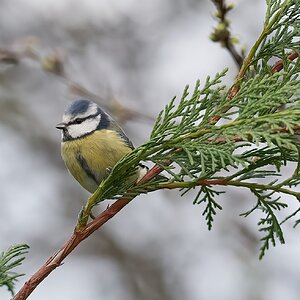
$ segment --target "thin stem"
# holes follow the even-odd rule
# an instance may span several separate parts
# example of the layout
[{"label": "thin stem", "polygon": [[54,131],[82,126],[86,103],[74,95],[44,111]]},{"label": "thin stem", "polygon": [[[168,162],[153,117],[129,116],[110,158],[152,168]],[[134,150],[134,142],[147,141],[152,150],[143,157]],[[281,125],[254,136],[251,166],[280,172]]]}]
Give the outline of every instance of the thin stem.
[{"label": "thin stem", "polygon": [[284,188],[281,187],[276,185],[262,184],[246,182],[234,181],[228,181],[228,185],[232,186],[241,187],[245,187],[250,189],[269,190],[286,194],[293,196],[299,200],[300,198],[300,193]]},{"label": "thin stem", "polygon": [[29,296],[42,281],[53,271],[58,267],[62,265],[63,260],[84,240],[91,235],[94,231],[98,229],[116,214],[129,203],[131,199],[119,199],[98,216],[86,226],[79,229],[76,228],[71,236],[59,250],[47,260],[45,264],[34,274],[31,277],[23,286],[17,294],[13,298],[13,300],[23,300],[28,298]]},{"label": "thin stem", "polygon": [[239,68],[241,67],[243,63],[243,59],[244,59],[242,55],[238,53],[232,42],[232,36],[230,31],[229,30],[229,22],[226,18],[227,13],[229,12],[232,7],[230,8],[227,6],[224,0],[212,0],[212,1],[215,5],[217,9],[217,17],[220,21],[219,23],[223,25],[224,29],[222,30],[222,34],[215,40],[213,41],[220,42],[226,48]]},{"label": "thin stem", "polygon": [[256,52],[262,42],[272,31],[272,27],[278,20],[281,16],[283,11],[284,11],[291,1],[292,0],[286,0],[268,24],[265,24],[263,30],[260,35],[256,42],[255,42],[248,55],[243,62],[242,66],[237,76],[234,84],[230,90],[228,97],[231,99],[236,95],[239,90],[241,80],[243,79],[246,73],[246,72],[251,65]]},{"label": "thin stem", "polygon": [[283,220],[280,222],[280,226],[281,225],[296,215],[297,215],[300,210],[300,208],[298,208],[298,209],[288,216]]},{"label": "thin stem", "polygon": [[233,58],[238,67],[241,67],[243,64],[243,60],[244,60],[243,56],[242,56],[238,53],[236,49],[232,43],[229,39],[226,39],[224,43],[226,48],[229,52]]},{"label": "thin stem", "polygon": [[[88,237],[95,231],[105,224],[109,220],[119,212],[134,199],[136,195],[130,197],[126,196],[116,201],[104,211],[97,216],[96,218],[86,225],[76,226],[74,231],[72,235],[58,251],[48,259],[42,267],[34,274],[31,277],[23,286],[18,293],[14,296],[13,300],[23,300],[28,298],[29,296],[42,281],[53,271],[62,264],[63,260],[84,240]],[[158,175],[163,169],[155,165],[139,182],[140,185],[149,181]]]},{"label": "thin stem", "polygon": [[228,186],[243,187],[251,189],[266,190],[270,190],[290,195],[295,197],[300,200],[300,192],[297,192],[280,187],[280,185],[260,184],[256,183],[228,180],[227,178],[224,178],[220,179],[213,179],[209,180],[203,179],[197,181],[191,182],[178,182],[164,183],[160,183],[158,188],[161,189],[173,189],[192,188],[196,186],[204,186],[221,185]]}]

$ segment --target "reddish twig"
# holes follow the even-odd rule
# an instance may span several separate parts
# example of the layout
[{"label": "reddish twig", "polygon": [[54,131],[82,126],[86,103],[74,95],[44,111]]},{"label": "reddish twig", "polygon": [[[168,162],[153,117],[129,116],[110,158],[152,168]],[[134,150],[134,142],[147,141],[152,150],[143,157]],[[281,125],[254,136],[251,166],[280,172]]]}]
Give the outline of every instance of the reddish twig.
[{"label": "reddish twig", "polygon": [[[210,179],[212,180],[206,179],[201,179],[195,182],[193,182],[193,186],[203,186],[222,185],[228,185],[226,184],[230,181],[229,180],[228,178],[224,178],[222,179]],[[183,182],[172,182],[168,183],[161,183],[160,186],[161,188],[166,189],[173,189],[180,188],[180,184],[186,184]]]},{"label": "reddish twig", "polygon": [[[245,74],[243,74],[238,77],[241,77],[237,79],[237,83],[234,84],[229,92],[228,97],[230,99],[232,99],[238,92],[240,88],[240,84],[239,82]],[[271,69],[272,73],[273,74],[282,70],[284,66],[284,60],[281,59],[274,64]],[[288,60],[292,61],[296,59],[299,55],[299,53],[295,51],[292,52],[292,53],[288,55]]]},{"label": "reddish twig", "polygon": [[240,88],[240,84],[237,84],[233,86],[230,90],[228,95],[228,99],[230,100],[234,98],[238,92]]},{"label": "reddish twig", "polygon": [[[282,70],[284,66],[284,61],[282,60],[277,61],[275,64],[274,64],[272,68],[272,72],[273,74]],[[288,55],[288,60],[292,61],[298,57],[299,55],[299,53],[295,51],[292,52],[292,53]]]},{"label": "reddish twig", "polygon": [[[230,141],[236,143],[245,141],[251,141],[250,137],[249,140],[248,139],[244,139],[238,136],[232,137],[230,139],[219,136],[221,137],[214,138],[210,138],[206,141],[209,143],[219,143],[223,144]],[[291,133],[291,129],[292,130],[295,132],[296,132],[300,131],[300,126],[294,126],[290,128],[286,127],[284,127],[280,128],[273,131],[275,133]]]},{"label": "reddish twig", "polygon": [[64,259],[84,240],[104,224],[124,207],[129,203],[131,199],[119,199],[108,208],[104,211],[92,221],[84,227],[79,229],[75,229],[72,235],[60,249],[54,255],[49,258],[46,262],[24,285],[18,293],[14,296],[13,300],[20,300],[27,299],[28,297],[41,282],[54,270],[61,265]]},{"label": "reddish twig", "polygon": [[[47,260],[43,266],[34,274],[31,277],[23,286],[18,293],[14,296],[13,300],[23,300],[28,298],[28,297],[43,280],[53,271],[62,264],[64,259],[84,240],[108,221],[125,207],[134,197],[127,197],[125,196],[115,202],[105,210],[101,213],[93,220],[85,226],[78,228],[76,228],[71,236],[59,250]],[[163,168],[156,165],[136,184],[141,184],[147,182],[155,177],[164,170]]]}]

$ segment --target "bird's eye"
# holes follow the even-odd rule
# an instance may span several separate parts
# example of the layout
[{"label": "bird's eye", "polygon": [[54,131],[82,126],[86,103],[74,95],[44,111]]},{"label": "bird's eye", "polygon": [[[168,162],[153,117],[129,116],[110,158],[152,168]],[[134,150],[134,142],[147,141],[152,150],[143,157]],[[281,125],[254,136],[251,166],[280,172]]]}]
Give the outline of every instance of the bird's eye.
[{"label": "bird's eye", "polygon": [[84,121],[83,120],[78,118],[76,119],[75,119],[73,123],[76,124],[80,124]]}]

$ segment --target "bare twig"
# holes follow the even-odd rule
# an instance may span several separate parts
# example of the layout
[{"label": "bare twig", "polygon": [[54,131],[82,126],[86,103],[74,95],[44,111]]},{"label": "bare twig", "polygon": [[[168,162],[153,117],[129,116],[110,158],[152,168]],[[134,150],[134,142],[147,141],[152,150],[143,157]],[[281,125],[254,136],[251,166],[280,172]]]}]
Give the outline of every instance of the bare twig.
[{"label": "bare twig", "polygon": [[1,49],[0,47],[0,63],[3,64],[17,64],[19,61],[19,57],[17,53],[13,51],[5,49]]},{"label": "bare twig", "polygon": [[217,9],[216,16],[219,20],[218,24],[212,33],[210,37],[212,41],[216,42],[220,42],[222,46],[223,46],[228,50],[235,62],[239,68],[242,66],[244,58],[242,54],[238,53],[234,45],[232,35],[229,29],[229,20],[225,17],[227,17],[227,13],[234,7],[231,5],[226,5],[225,1],[223,0],[212,0],[212,1],[215,5]]},{"label": "bare twig", "polygon": [[61,78],[68,88],[71,94],[77,96],[87,97],[101,105],[104,109],[108,111],[118,118],[118,121],[123,122],[134,119],[140,119],[148,122],[152,124],[155,119],[147,114],[139,112],[121,104],[118,100],[112,97],[109,99],[91,92],[80,84],[71,79],[65,70],[66,69],[65,62],[65,56],[60,49],[54,49],[45,54],[40,54],[46,51],[39,51],[38,47],[43,43],[35,37],[28,37],[23,39],[20,49],[16,50],[12,49],[0,49],[0,64],[12,64],[17,65],[21,60],[26,58],[37,63],[43,71],[50,73]]},{"label": "bare twig", "polygon": [[[34,274],[31,277],[23,286],[18,293],[14,296],[13,300],[23,300],[28,298],[29,296],[42,281],[53,271],[62,264],[64,259],[84,240],[88,237],[124,208],[135,197],[123,197],[115,202],[101,213],[93,220],[85,226],[76,227],[72,235],[58,251],[48,259],[42,267]],[[136,184],[141,184],[149,181],[158,175],[163,169],[156,165]]]}]

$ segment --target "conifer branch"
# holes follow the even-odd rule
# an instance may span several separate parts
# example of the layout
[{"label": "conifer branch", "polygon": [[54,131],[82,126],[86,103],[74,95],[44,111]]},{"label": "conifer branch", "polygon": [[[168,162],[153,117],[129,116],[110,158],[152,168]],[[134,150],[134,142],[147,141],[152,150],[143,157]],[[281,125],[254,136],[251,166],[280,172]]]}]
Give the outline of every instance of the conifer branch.
[{"label": "conifer branch", "polygon": [[13,269],[20,265],[25,258],[24,255],[28,253],[29,246],[28,246],[24,244],[22,245],[17,245],[10,247],[7,251],[0,253],[0,287],[5,286],[6,286],[9,291],[10,291],[12,295],[14,294],[14,290],[15,284],[18,280],[19,277],[24,275],[25,274],[20,274],[12,271],[12,268]]},{"label": "conifer branch", "polygon": [[[281,224],[296,216],[299,209],[279,220],[276,212],[287,209],[288,203],[280,199],[282,195],[293,196],[299,205],[300,193],[292,189],[300,184],[299,161],[300,143],[296,136],[299,130],[300,118],[300,83],[298,79],[300,72],[300,60],[294,52],[288,56],[299,45],[300,3],[296,0],[269,0],[265,23],[262,33],[248,54],[232,87],[228,89],[221,84],[227,70],[220,72],[213,78],[208,77],[202,85],[197,81],[193,90],[187,86],[178,102],[173,99],[158,116],[148,141],[121,159],[87,202],[80,215],[72,236],[68,240],[25,284],[13,300],[22,300],[27,298],[42,280],[61,264],[66,256],[70,254],[80,243],[114,216],[138,195],[164,189],[178,189],[184,195],[197,188],[199,193],[193,199],[194,204],[204,205],[203,214],[210,230],[217,212],[222,209],[216,198],[224,192],[214,189],[220,186],[225,187],[230,186],[248,189],[256,199],[256,205],[242,215],[246,217],[256,210],[260,211],[262,215],[258,222],[259,230],[263,235],[260,258],[264,255],[269,246],[285,242]],[[127,181],[130,176],[135,175],[140,162],[152,162],[154,166],[141,181],[134,185]],[[114,203],[90,222],[89,217],[92,208],[107,199],[117,199]],[[292,176],[286,178],[282,174],[281,169],[290,163],[297,164]],[[272,57],[280,57],[283,61],[272,68],[268,63]],[[163,171],[167,177],[157,177]],[[279,108],[286,104],[284,111]],[[297,219],[295,225],[300,223]]]},{"label": "conifer branch", "polygon": [[[258,53],[259,48],[267,44],[267,40],[272,33],[276,30],[284,30],[288,31],[289,22],[287,20],[289,17],[291,24],[294,20],[294,16],[298,17],[299,5],[296,0],[286,0],[284,1],[270,1],[268,4],[268,8],[264,25],[263,29],[260,35],[249,52],[242,65],[234,83],[228,95],[229,99],[233,98],[238,92],[240,88],[240,84],[249,69],[253,64],[258,57],[255,57]],[[290,15],[286,15],[286,13],[289,9],[291,10]],[[285,46],[288,47],[287,43]],[[271,54],[274,55],[274,52]],[[270,13],[273,12],[273,14]],[[293,24],[290,25],[293,26]]]}]

